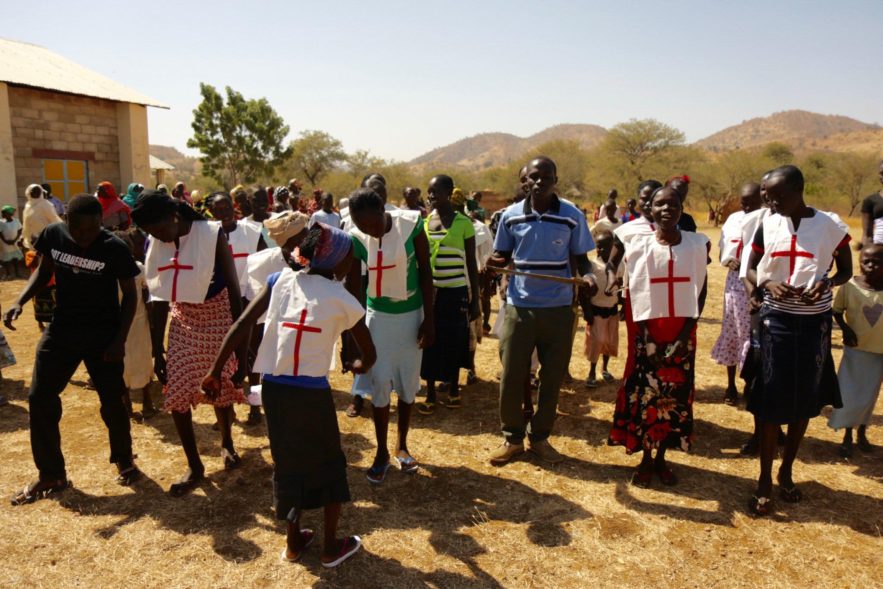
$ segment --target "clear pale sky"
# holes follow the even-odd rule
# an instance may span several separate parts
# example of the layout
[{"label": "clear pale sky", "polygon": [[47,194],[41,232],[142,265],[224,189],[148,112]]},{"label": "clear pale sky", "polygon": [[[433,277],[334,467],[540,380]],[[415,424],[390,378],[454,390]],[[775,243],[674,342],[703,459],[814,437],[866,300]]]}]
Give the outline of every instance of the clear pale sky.
[{"label": "clear pale sky", "polygon": [[291,127],[291,138],[304,129],[323,129],[343,141],[346,150],[366,149],[381,157],[408,160],[429,150],[480,132],[501,131],[526,136],[558,123],[592,123],[608,127],[631,118],[653,117],[684,130],[690,142],[748,118],[796,108],[883,124],[883,1],[668,1],[664,2],[492,1],[286,1],[143,2],[0,1],[0,36],[39,44],[172,106],[170,111],[150,109],[150,142],[185,147],[201,80],[221,88],[228,84],[248,97],[266,97]]}]

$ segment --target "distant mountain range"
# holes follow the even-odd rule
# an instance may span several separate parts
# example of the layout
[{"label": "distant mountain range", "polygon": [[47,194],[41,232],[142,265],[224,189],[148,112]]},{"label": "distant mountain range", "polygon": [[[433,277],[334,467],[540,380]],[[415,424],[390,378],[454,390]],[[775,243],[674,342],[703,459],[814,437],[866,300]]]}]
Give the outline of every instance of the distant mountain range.
[{"label": "distant mountain range", "polygon": [[586,124],[559,124],[525,138],[507,133],[486,133],[463,139],[449,145],[435,149],[414,159],[410,163],[417,166],[438,167],[452,166],[476,169],[484,169],[503,165],[533,148],[553,140],[573,140],[588,148],[598,145],[608,131],[601,126]]},{"label": "distant mountain range", "polygon": [[[789,110],[745,121],[717,132],[696,142],[697,146],[715,152],[758,147],[774,141],[785,143],[798,153],[814,150],[835,151],[868,151],[883,154],[883,127],[838,115],[827,115],[798,110]],[[504,165],[532,149],[553,140],[572,140],[587,148],[599,145],[608,131],[602,126],[588,124],[558,124],[528,137],[521,137],[508,133],[485,133],[466,138],[428,152],[410,161],[411,165],[430,168],[459,167],[480,170]],[[199,171],[199,159],[183,154],[174,147],[151,145],[149,153],[173,165],[178,169],[176,176],[192,179]]]},{"label": "distant mountain range", "polygon": [[[851,136],[858,139],[860,133],[880,136],[879,132],[883,129],[878,125],[866,123],[845,116],[835,115],[825,115],[799,110],[791,110],[776,113],[770,116],[751,119],[717,132],[697,142],[697,145],[713,151],[722,151],[760,146],[774,141],[788,144],[793,149],[797,151],[816,149],[831,149],[837,147],[846,147],[851,141],[830,141],[837,136]],[[876,148],[883,149],[883,143],[879,143]]]},{"label": "distant mountain range", "polygon": [[[734,149],[758,147],[776,141],[785,143],[798,152],[813,150],[848,151],[883,151],[883,129],[879,125],[866,123],[845,116],[821,114],[798,110],[777,112],[770,116],[751,119],[722,130],[694,143],[710,151],[725,151]],[[483,169],[505,164],[529,150],[551,140],[575,140],[585,147],[592,147],[602,142],[607,130],[597,125],[579,124],[555,125],[524,139],[508,133],[486,133],[463,139],[431,151],[412,160],[411,164],[423,166],[460,166],[475,169]]]}]

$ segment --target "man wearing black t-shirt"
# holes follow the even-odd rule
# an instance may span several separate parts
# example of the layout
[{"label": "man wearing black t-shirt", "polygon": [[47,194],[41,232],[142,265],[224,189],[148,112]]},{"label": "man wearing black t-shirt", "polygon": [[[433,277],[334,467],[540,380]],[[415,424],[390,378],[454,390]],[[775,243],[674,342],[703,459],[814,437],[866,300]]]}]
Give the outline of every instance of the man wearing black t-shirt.
[{"label": "man wearing black t-shirt", "polygon": [[123,396],[126,391],[123,376],[124,345],[134,315],[137,296],[134,280],[139,271],[127,245],[102,228],[102,207],[92,195],[78,195],[70,201],[66,222],[49,225],[36,238],[34,248],[40,255],[39,267],[15,303],[5,314],[4,323],[9,330],[22,311],[22,306],[55,275],[57,305],[52,321],[38,344],[29,395],[31,446],[40,479],[28,485],[12,499],[14,505],[28,503],[69,487],[61,448],[59,424],[62,413],[60,395],[80,364],[84,362],[99,395],[101,416],[109,432],[110,460],[119,469],[118,484],[129,485],[141,475],[133,461],[130,427]]}]

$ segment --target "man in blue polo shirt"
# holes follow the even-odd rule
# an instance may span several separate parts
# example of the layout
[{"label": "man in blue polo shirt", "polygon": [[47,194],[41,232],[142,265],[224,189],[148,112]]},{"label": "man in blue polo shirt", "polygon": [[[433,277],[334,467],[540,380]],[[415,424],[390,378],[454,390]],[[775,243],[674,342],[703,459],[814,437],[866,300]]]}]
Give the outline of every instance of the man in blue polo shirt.
[{"label": "man in blue polo shirt", "polygon": [[[505,442],[490,458],[491,465],[503,465],[524,451],[523,437],[528,436],[531,451],[547,462],[558,463],[564,458],[547,442],[555,420],[560,386],[568,367],[572,349],[573,307],[574,291],[571,285],[530,277],[510,276],[504,322],[499,347],[503,369],[501,378],[500,413]],[[595,247],[583,213],[572,204],[562,200],[556,195],[557,169],[554,161],[546,157],[538,157],[529,163],[522,181],[526,189],[527,198],[506,208],[500,218],[494,245],[495,252],[487,265],[502,268],[513,262],[516,271],[571,278],[573,266],[584,279],[589,296],[597,290],[586,254]],[[526,425],[522,408],[524,383],[530,369],[532,351],[537,350],[540,363],[538,401],[537,411]]]}]

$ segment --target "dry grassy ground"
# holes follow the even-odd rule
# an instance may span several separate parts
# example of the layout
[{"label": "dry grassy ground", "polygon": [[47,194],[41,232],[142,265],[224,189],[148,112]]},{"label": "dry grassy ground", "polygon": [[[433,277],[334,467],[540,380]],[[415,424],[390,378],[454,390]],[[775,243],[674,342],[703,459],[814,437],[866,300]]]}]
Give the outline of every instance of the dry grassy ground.
[{"label": "dry grassy ground", "polygon": [[[697,441],[692,454],[672,453],[671,461],[682,482],[676,487],[642,490],[628,484],[637,458],[605,444],[615,396],[613,384],[590,392],[580,383],[588,371],[578,335],[570,371],[581,380],[563,392],[553,444],[570,458],[560,466],[550,468],[529,457],[498,470],[486,464],[486,455],[500,442],[497,403],[499,365],[496,340],[484,340],[479,353],[480,384],[465,389],[462,410],[440,409],[433,418],[415,416],[411,447],[423,468],[411,478],[392,470],[384,485],[372,489],[363,476],[373,456],[374,436],[370,420],[344,417],[350,376],[333,377],[354,502],[344,508],[340,531],[362,534],[365,550],[335,572],[322,570],[314,547],[299,565],[279,562],[284,531],[271,512],[271,463],[264,427],[236,427],[234,433],[245,467],[232,473],[223,472],[210,409],[196,411],[197,431],[211,481],[187,498],[173,499],[164,492],[186,465],[170,418],[164,415],[132,428],[136,451],[147,478],[132,489],[115,486],[95,393],[82,387],[87,375],[81,370],[64,394],[63,443],[71,478],[77,486],[57,498],[18,508],[0,503],[0,586],[270,587],[275,586],[531,587],[642,586],[700,587],[809,586],[866,587],[883,585],[880,557],[883,522],[883,451],[847,462],[836,457],[838,435],[827,428],[824,417],[812,422],[794,473],[807,499],[797,506],[778,502],[775,516],[758,522],[745,514],[745,503],[753,490],[759,464],[737,454],[752,425],[750,414],[721,403],[726,372],[707,358],[719,330],[724,271],[711,265],[709,303],[699,331],[698,391],[695,407]],[[20,363],[4,372],[3,392],[13,403],[0,410],[0,438],[3,456],[0,489],[8,496],[34,475],[28,439],[26,395],[38,332],[28,309],[17,332],[6,333]],[[23,282],[0,284],[0,301],[6,309]],[[879,404],[870,438],[883,446]],[[306,525],[319,525],[318,512],[305,517]],[[623,358],[612,362],[612,372],[621,374]],[[835,355],[839,363],[840,335],[835,331]]]}]

